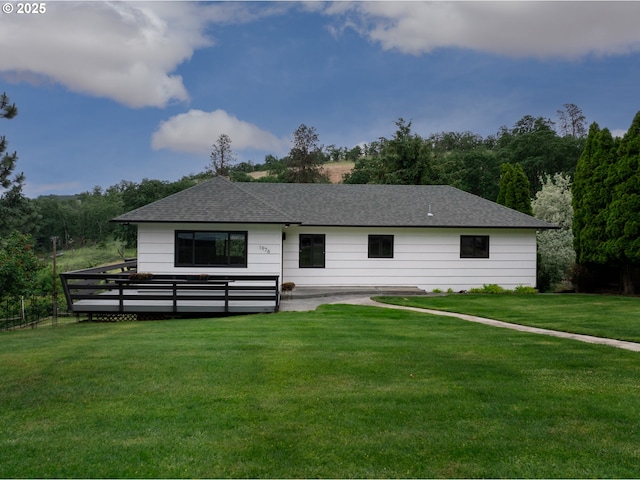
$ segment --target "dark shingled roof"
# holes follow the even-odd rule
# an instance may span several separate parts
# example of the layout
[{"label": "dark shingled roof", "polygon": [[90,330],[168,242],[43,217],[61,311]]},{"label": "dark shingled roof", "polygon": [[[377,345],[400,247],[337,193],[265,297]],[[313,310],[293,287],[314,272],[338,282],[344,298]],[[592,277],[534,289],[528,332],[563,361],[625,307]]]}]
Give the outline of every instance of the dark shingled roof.
[{"label": "dark shingled roof", "polygon": [[362,185],[326,184],[233,183],[221,176],[115,218],[116,222],[241,223],[264,223],[299,224],[311,226],[431,227],[471,227],[548,229],[556,226],[452,187],[440,185]]}]

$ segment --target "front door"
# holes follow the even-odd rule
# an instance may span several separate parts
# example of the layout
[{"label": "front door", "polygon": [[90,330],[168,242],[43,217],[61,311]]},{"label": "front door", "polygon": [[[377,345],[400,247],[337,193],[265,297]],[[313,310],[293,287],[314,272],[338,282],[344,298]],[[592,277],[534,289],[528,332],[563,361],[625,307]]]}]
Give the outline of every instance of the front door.
[{"label": "front door", "polygon": [[325,234],[300,234],[299,264],[299,268],[325,268]]}]

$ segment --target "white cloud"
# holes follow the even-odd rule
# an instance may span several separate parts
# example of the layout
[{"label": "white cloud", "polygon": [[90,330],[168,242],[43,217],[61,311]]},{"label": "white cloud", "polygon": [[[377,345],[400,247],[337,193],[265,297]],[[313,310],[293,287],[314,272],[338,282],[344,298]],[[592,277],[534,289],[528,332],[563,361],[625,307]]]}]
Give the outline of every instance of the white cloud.
[{"label": "white cloud", "polygon": [[84,2],[46,2],[47,13],[36,15],[0,14],[0,76],[12,81],[24,81],[34,84],[50,81],[64,85],[71,91],[112,99],[127,106],[137,108],[150,106],[163,107],[172,102],[188,101],[189,97],[181,76],[173,73],[179,65],[190,59],[196,49],[212,45],[214,41],[204,33],[211,24],[235,24],[251,22],[266,16],[282,14],[288,7],[267,4],[255,6],[228,2],[201,3],[197,2],[112,2],[90,1]]},{"label": "white cloud", "polygon": [[197,13],[197,5],[181,2],[106,3],[102,2],[48,2],[46,13],[39,15],[0,15],[0,71],[13,80],[21,79],[33,82],[38,76],[63,85],[73,91],[113,99],[130,107],[163,106],[172,101],[187,101],[188,95],[180,76],[171,74],[179,64],[190,58],[196,48],[210,45],[211,41],[204,36],[205,19]]},{"label": "white cloud", "polygon": [[[456,47],[516,57],[524,56],[574,58],[588,54],[605,55],[640,51],[640,30],[637,25],[640,14],[640,2],[556,2],[552,1],[448,2],[398,2],[382,1],[332,5],[325,10],[325,14],[337,16],[344,25],[351,26],[386,50],[396,49],[404,53],[417,55],[430,52],[437,48]],[[333,27],[332,31],[337,32],[341,28]]]},{"label": "white cloud", "polygon": [[231,138],[233,151],[251,149],[278,152],[282,150],[287,142],[252,124],[241,120],[223,110],[217,110],[210,112],[192,109],[185,113],[174,116],[163,122],[153,134],[151,144],[153,149],[168,149],[179,152],[201,154],[210,153],[212,146],[221,134],[226,134]]},{"label": "white cloud", "polygon": [[164,106],[171,101],[185,101],[189,97],[180,76],[170,74],[176,66],[190,57],[195,49],[210,43],[201,33],[202,23],[186,3],[146,3],[52,2],[47,4],[47,13],[40,15],[10,15],[2,15],[0,23],[0,70],[29,76],[39,75],[61,84],[73,91],[110,98],[131,107]]}]

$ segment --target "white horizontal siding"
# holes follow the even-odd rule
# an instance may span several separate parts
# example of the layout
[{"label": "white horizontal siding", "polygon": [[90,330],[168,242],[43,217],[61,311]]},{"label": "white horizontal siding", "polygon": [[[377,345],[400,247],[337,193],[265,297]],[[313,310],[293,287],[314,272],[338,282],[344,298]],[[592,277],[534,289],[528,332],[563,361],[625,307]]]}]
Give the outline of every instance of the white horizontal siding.
[{"label": "white horizontal siding", "polygon": [[[428,291],[436,289],[459,291],[488,284],[497,284],[507,288],[514,288],[519,285],[536,286],[536,243],[534,231],[499,229],[406,229],[370,228],[307,228],[294,226],[289,228],[283,246],[284,250],[283,281],[292,281],[300,286],[340,286],[395,285],[417,286]],[[321,233],[326,235],[325,256],[325,268],[298,268],[299,233]],[[486,259],[460,259],[460,235],[490,235],[490,257]],[[372,234],[394,234],[394,259],[368,258],[368,237]]]},{"label": "white horizontal siding", "polygon": [[[212,275],[281,275],[281,254],[282,234],[280,225],[247,225],[225,224],[139,224],[138,229],[138,271],[147,272],[169,274],[208,273]],[[218,231],[248,231],[247,268],[230,267],[178,267],[174,266],[175,246],[175,230]]]},{"label": "white horizontal siding", "polygon": [[[351,286],[386,285],[417,286],[428,291],[436,289],[458,291],[489,284],[497,284],[509,289],[521,285],[536,286],[536,243],[534,230],[484,229],[440,229],[338,228],[304,227],[294,226],[284,229],[286,240],[282,241],[282,227],[278,225],[266,225],[140,224],[138,240],[138,270],[159,273],[196,273],[249,275],[254,274],[279,275],[283,272],[282,281],[292,281],[301,286]],[[175,230],[248,231],[248,268],[174,267]],[[326,235],[325,268],[298,268],[299,233],[320,233]],[[460,235],[490,235],[490,257],[486,259],[460,259]],[[368,235],[394,235],[394,258],[368,258]]]}]

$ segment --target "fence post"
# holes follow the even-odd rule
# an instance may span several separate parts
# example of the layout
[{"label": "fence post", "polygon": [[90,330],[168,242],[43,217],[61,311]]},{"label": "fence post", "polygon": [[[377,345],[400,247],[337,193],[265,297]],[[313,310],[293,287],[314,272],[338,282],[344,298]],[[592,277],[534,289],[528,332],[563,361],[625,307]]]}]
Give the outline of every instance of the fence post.
[{"label": "fence post", "polygon": [[51,239],[53,246],[53,299],[52,326],[56,326],[57,324],[58,309],[57,304],[57,247],[58,236],[52,236]]}]

